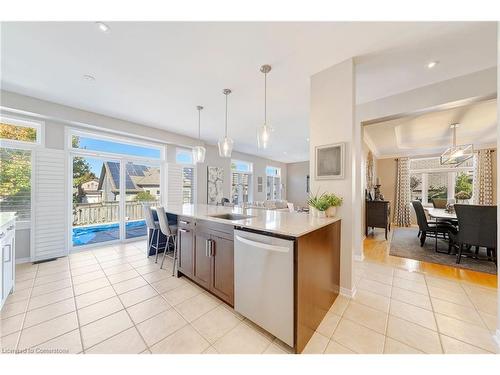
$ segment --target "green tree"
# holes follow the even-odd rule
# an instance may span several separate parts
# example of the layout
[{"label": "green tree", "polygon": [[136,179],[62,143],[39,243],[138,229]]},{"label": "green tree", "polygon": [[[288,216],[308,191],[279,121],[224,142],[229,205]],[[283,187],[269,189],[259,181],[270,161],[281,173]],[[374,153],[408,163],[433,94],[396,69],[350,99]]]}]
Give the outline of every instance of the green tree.
[{"label": "green tree", "polygon": [[[73,195],[73,203],[80,203],[85,196],[85,192],[82,187],[83,183],[96,179],[96,175],[91,171],[90,165],[84,157],[79,157],[77,156],[73,158],[73,186],[76,190]],[[79,147],[79,138],[73,135],[72,141],[72,145],[75,149]]]},{"label": "green tree", "polygon": [[472,194],[472,188],[473,190],[472,181],[472,177],[468,174],[464,172],[461,172],[457,175],[455,189],[455,193],[464,192],[471,194]]},{"label": "green tree", "polygon": [[135,198],[136,201],[155,201],[156,199],[156,197],[152,195],[149,191],[142,191],[138,193]]}]

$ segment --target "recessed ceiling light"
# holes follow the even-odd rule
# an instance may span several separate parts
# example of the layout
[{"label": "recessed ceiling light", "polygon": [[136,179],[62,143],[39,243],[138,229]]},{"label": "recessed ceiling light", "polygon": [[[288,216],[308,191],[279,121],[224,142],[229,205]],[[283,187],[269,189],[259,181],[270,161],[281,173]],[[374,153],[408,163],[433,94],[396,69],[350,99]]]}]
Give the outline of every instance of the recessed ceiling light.
[{"label": "recessed ceiling light", "polygon": [[109,27],[109,26],[104,23],[99,21],[100,22],[96,22],[96,24],[100,31],[104,32],[108,32],[110,28]]},{"label": "recessed ceiling light", "polygon": [[434,68],[435,66],[439,64],[439,61],[431,61],[427,64],[427,68],[430,69]]},{"label": "recessed ceiling light", "polygon": [[85,74],[84,76],[83,74],[83,79],[87,81],[95,81],[95,77],[91,75],[87,74]]}]

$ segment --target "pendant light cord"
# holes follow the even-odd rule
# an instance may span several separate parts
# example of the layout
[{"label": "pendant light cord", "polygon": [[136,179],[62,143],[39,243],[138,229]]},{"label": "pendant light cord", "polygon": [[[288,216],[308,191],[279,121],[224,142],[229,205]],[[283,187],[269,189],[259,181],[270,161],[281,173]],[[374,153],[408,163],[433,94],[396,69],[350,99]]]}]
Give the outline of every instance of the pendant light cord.
[{"label": "pendant light cord", "polygon": [[228,94],[224,95],[226,96],[225,113],[225,136],[227,139],[227,130],[228,114]]},{"label": "pendant light cord", "polygon": [[264,93],[264,125],[267,125],[267,73],[264,73],[265,80],[264,85],[265,92]]},{"label": "pendant light cord", "polygon": [[199,121],[198,128],[198,139],[201,140],[201,110],[202,109],[198,108]]}]

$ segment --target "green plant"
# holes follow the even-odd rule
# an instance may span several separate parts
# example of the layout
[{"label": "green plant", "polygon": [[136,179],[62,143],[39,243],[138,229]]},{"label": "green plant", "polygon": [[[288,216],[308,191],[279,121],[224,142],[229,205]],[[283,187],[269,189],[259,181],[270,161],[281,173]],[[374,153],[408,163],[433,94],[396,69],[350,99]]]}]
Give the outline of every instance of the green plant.
[{"label": "green plant", "polygon": [[336,207],[341,206],[343,202],[343,198],[336,195],[332,193],[328,194],[325,194],[324,196],[329,205],[329,207]]},{"label": "green plant", "polygon": [[455,199],[460,200],[467,200],[471,198],[471,194],[469,192],[465,191],[461,191],[455,194]]},{"label": "green plant", "polygon": [[135,198],[135,201],[154,201],[157,199],[148,191],[142,191],[138,193]]}]

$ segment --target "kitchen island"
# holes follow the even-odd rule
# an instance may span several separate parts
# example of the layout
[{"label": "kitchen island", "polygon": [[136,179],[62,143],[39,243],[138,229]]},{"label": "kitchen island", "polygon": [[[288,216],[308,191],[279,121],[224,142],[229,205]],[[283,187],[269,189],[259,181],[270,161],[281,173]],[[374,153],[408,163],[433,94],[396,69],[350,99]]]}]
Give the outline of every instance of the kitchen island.
[{"label": "kitchen island", "polygon": [[243,209],[235,207],[214,206],[202,204],[194,205],[165,205],[166,214],[177,216],[178,230],[178,247],[177,276],[187,277],[234,308],[238,312],[262,327],[292,347],[296,353],[300,354],[339,294],[340,268],[340,218],[316,218],[304,213],[258,209]]}]

